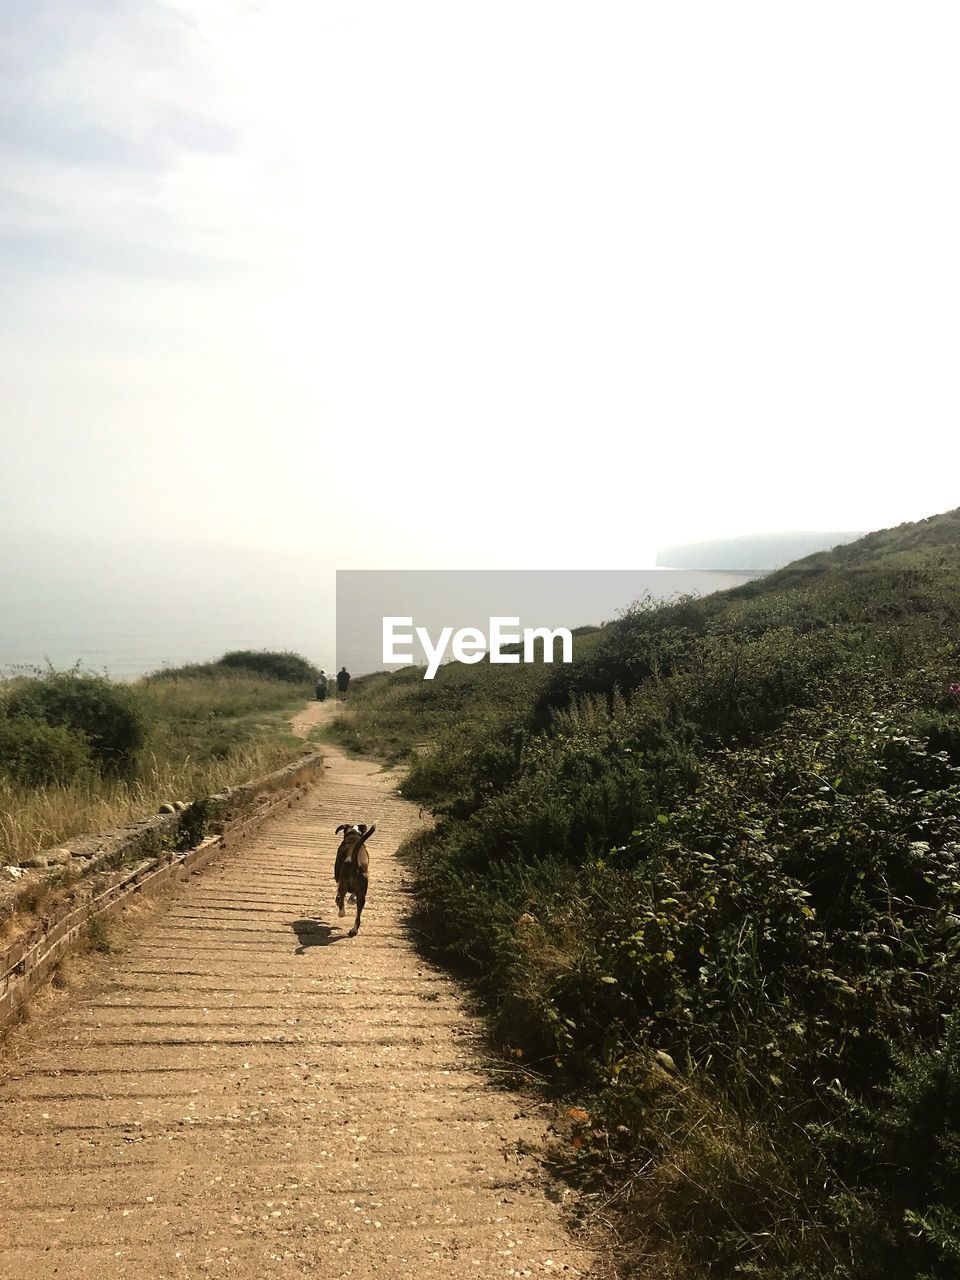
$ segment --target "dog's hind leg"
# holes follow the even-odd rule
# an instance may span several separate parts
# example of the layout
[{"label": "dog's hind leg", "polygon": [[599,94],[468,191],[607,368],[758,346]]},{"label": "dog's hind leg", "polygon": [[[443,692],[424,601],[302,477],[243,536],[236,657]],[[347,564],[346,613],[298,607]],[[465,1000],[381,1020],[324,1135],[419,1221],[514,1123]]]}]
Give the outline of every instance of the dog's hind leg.
[{"label": "dog's hind leg", "polygon": [[356,887],[356,895],[357,907],[354,928],[350,931],[348,936],[352,937],[357,935],[359,931],[361,922],[361,916],[365,902],[368,884],[366,875],[360,875]]},{"label": "dog's hind leg", "polygon": [[345,916],[344,900],[345,890],[338,885],[338,891],[335,900],[336,905],[338,909],[338,916],[341,918]]}]

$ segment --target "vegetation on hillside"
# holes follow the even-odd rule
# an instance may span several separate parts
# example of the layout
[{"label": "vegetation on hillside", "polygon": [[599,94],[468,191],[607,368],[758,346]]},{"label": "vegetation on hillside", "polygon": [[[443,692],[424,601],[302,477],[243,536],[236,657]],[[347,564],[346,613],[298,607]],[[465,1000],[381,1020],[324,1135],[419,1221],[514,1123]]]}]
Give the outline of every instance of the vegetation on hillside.
[{"label": "vegetation on hillside", "polygon": [[229,654],[218,662],[162,670],[126,686],[80,670],[39,672],[0,685],[0,861],[16,861],[80,833],[96,831],[151,814],[161,802],[176,799],[191,801],[269,771],[299,754],[303,744],[289,734],[288,716],[312,693],[313,667],[296,654],[249,653]]},{"label": "vegetation on hillside", "polygon": [[[433,808],[437,829],[410,850],[420,883],[421,927],[451,962],[473,973],[501,1042],[519,1061],[551,1078],[584,1120],[571,1134],[569,1162],[584,1179],[601,1179],[621,1207],[638,1274],[679,1273],[712,1276],[953,1278],[960,1274],[960,1071],[956,1020],[960,964],[960,512],[844,546],[724,595],[637,608],[601,631],[572,664],[528,674],[507,698],[497,668],[442,669],[431,691],[417,695],[415,672],[361,684],[353,730],[366,745],[387,724],[386,751],[413,748],[403,793]],[[397,713],[419,695],[431,717],[418,729]]]},{"label": "vegetation on hillside", "polygon": [[63,730],[84,752],[87,758],[79,764],[78,772],[94,767],[106,776],[130,777],[135,771],[139,754],[146,740],[146,719],[135,693],[129,686],[115,685],[105,678],[76,671],[60,672],[51,671],[39,679],[28,679],[14,685],[3,702],[3,711],[9,727]]},{"label": "vegetation on hillside", "polygon": [[[380,672],[355,679],[337,720],[323,729],[323,733],[349,750],[362,754],[378,755],[394,763],[405,759],[432,741],[438,732],[458,725],[465,742],[472,742],[475,735],[484,729],[522,716],[553,668],[538,661],[532,664],[475,666],[453,663],[442,665],[433,681],[423,679],[423,668],[408,667],[393,673]],[[573,634],[575,657],[590,652],[600,634],[596,628],[578,628]]]},{"label": "vegetation on hillside", "polygon": [[317,673],[314,665],[300,655],[288,652],[258,651],[243,650],[228,652],[219,659],[218,665],[225,668],[252,671],[262,675],[295,684],[308,684],[315,679]]}]

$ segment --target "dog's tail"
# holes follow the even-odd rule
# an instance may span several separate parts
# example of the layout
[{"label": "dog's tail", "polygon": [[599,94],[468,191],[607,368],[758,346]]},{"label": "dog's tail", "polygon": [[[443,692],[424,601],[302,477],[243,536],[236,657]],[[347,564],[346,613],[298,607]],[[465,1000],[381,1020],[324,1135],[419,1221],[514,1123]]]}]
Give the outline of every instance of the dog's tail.
[{"label": "dog's tail", "polygon": [[355,846],[355,849],[359,849],[374,833],[376,830],[376,824],[372,824],[363,834],[361,838]]}]

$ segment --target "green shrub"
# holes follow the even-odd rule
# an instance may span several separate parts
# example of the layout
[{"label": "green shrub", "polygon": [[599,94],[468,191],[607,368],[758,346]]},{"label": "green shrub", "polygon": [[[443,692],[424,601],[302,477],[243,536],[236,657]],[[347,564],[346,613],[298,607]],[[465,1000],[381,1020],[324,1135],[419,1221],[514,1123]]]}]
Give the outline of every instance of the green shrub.
[{"label": "green shrub", "polygon": [[921,714],[915,718],[915,731],[928,741],[929,750],[933,753],[944,752],[953,764],[960,765],[960,709],[945,712],[937,711]]},{"label": "green shrub", "polygon": [[94,952],[105,955],[110,954],[115,950],[112,942],[108,926],[102,917],[96,916],[89,920],[86,931],[87,943],[89,949]]},{"label": "green shrub", "polygon": [[301,655],[291,652],[257,651],[241,650],[226,653],[219,660],[218,665],[231,668],[240,668],[253,671],[265,676],[291,683],[309,683],[316,678],[316,667]]},{"label": "green shrub", "polygon": [[0,772],[18,784],[28,787],[42,787],[53,784],[64,784],[88,771],[93,765],[86,741],[62,726],[57,727],[24,718],[0,717]]},{"label": "green shrub", "polygon": [[184,851],[194,848],[203,840],[207,833],[210,818],[211,806],[209,798],[205,797],[194,801],[183,810],[180,816],[176,843],[175,847],[179,850]]},{"label": "green shrub", "polygon": [[874,1100],[864,1103],[847,1093],[836,1092],[838,1119],[814,1130],[857,1191],[841,1190],[828,1207],[840,1231],[850,1238],[853,1252],[862,1259],[864,1270],[896,1280],[954,1280],[960,1271],[960,1023],[951,1017],[941,1038],[924,1049],[895,1052],[893,1072]]},{"label": "green shrub", "polygon": [[[884,1088],[903,1056],[936,1046],[944,1008],[952,1008],[960,959],[960,771],[905,728],[914,709],[893,704],[892,688],[862,666],[843,697],[814,710],[794,711],[774,733],[739,749],[701,750],[694,774],[671,773],[669,803],[658,803],[655,778],[644,771],[644,716],[623,702],[609,712],[593,699],[556,718],[551,737],[536,736],[521,751],[514,780],[490,792],[469,817],[445,817],[440,830],[413,849],[421,894],[421,924],[440,949],[473,972],[488,1001],[499,1037],[532,1065],[550,1070],[575,1097],[594,1096],[596,1122],[630,1135],[636,1161],[678,1157],[658,1122],[676,1132],[684,1112],[652,1120],[649,1070],[654,1051],[666,1052],[701,1089],[721,1090],[757,1141],[795,1162],[777,1173],[800,1187],[810,1227],[794,1239],[779,1228],[781,1188],[752,1173],[760,1156],[752,1149],[725,1164],[717,1144],[698,1145],[696,1160],[717,1162],[706,1182],[703,1164],[668,1198],[671,1230],[689,1219],[701,1234],[683,1247],[713,1275],[756,1274],[779,1279],[873,1274],[875,1224],[902,1202],[882,1180],[872,1184],[855,1157],[825,1161],[815,1142],[798,1137],[798,1124],[833,1117],[851,1145],[858,1107]],[[898,1130],[918,1167],[928,1164],[931,1142],[943,1167],[935,1188],[916,1179],[885,1238],[928,1270],[891,1270],[890,1275],[947,1278],[955,1273],[930,1259],[950,1256],[956,1198],[943,1191],[956,1151],[953,1111],[927,1107],[923,1138],[917,1109]],[[827,1239],[829,1246],[819,1262],[804,1250]]]},{"label": "green shrub", "polygon": [[23,682],[12,690],[6,701],[7,716],[12,720],[30,720],[65,729],[85,740],[95,761],[104,772],[123,777],[131,776],[136,767],[138,753],[146,738],[146,721],[138,699],[129,687],[112,683],[107,678],[71,671],[55,672]]}]

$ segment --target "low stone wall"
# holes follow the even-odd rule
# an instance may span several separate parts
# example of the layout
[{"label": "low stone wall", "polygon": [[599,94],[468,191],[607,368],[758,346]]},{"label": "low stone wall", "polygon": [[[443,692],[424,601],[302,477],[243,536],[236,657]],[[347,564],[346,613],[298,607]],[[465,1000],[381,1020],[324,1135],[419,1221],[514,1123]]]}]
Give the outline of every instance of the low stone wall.
[{"label": "low stone wall", "polygon": [[[14,1019],[31,993],[48,977],[59,960],[81,942],[92,919],[112,917],[138,895],[149,894],[188,877],[226,849],[234,847],[269,816],[299,799],[320,776],[324,760],[320,753],[312,753],[261,779],[210,798],[212,827],[217,831],[183,853],[172,849],[180,828],[181,813],[162,814],[97,837],[81,837],[55,851],[59,856],[49,869],[29,872],[30,884],[17,883],[1,916],[10,916],[26,893],[49,887],[53,895],[49,910],[0,949],[0,1031]],[[73,868],[82,866],[83,874],[75,881]]]}]

